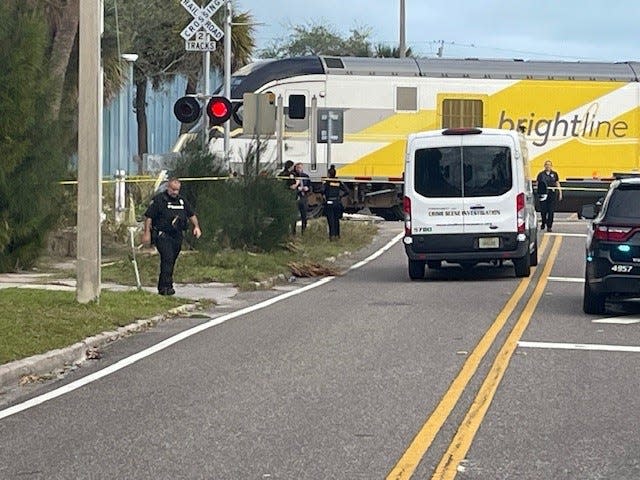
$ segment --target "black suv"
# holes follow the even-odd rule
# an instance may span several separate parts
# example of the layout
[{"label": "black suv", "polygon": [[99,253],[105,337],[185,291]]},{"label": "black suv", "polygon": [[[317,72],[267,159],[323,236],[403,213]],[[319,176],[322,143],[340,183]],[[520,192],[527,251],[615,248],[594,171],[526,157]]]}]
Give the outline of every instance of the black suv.
[{"label": "black suv", "polygon": [[619,179],[612,182],[601,206],[595,205],[585,205],[582,209],[582,217],[593,220],[588,235],[586,250],[586,261],[583,306],[584,312],[590,314],[604,314],[606,298],[619,299],[640,297],[640,177]]}]

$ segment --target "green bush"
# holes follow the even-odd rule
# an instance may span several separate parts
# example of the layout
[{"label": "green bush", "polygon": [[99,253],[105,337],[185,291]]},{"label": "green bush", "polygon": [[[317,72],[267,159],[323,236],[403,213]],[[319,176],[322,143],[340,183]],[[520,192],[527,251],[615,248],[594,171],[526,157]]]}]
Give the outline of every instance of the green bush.
[{"label": "green bush", "polygon": [[10,5],[3,2],[0,6],[0,84],[4,92],[0,96],[0,142],[2,146],[2,158],[0,164],[0,271],[4,272],[27,268],[33,265],[43,249],[47,232],[55,226],[59,218],[64,199],[62,190],[57,182],[66,175],[67,160],[64,151],[64,130],[62,122],[40,107],[47,104],[50,97],[47,50],[47,27],[42,11],[31,12],[21,3]]},{"label": "green bush", "polygon": [[[245,155],[242,175],[230,178],[222,160],[198,148],[201,142],[197,140],[190,143],[177,162],[173,171],[174,175],[184,179],[181,193],[193,204],[204,234],[198,242],[198,248],[215,251],[221,248],[245,249],[251,251],[270,251],[284,243],[289,235],[290,226],[296,218],[297,211],[291,192],[286,189],[282,181],[275,178],[275,166],[256,168],[257,149],[253,145]],[[191,177],[227,177],[227,180],[187,180]]]}]

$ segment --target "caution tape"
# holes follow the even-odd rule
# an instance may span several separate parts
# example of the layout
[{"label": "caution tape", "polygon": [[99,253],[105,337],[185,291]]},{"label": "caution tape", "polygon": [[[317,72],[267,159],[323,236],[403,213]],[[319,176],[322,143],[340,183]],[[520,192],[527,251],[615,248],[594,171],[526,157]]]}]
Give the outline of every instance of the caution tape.
[{"label": "caution tape", "polygon": [[[101,184],[114,184],[120,181],[127,183],[141,183],[154,182],[158,179],[154,178],[137,178],[131,179],[132,178],[127,178],[122,180],[116,179],[105,179],[101,180]],[[220,177],[192,177],[182,178],[178,179],[182,182],[193,181],[227,180],[236,178],[238,177],[226,176],[222,176]],[[68,180],[66,181],[60,181],[59,184],[62,185],[77,185],[79,180]]]},{"label": "caution tape", "polygon": [[[319,178],[309,177],[297,177],[277,175],[273,177],[267,174],[263,176],[281,180],[293,180],[305,179],[323,182],[327,180],[336,180],[351,183],[370,183],[403,184],[405,180],[401,177],[383,177],[361,176],[345,176],[327,177],[323,176]],[[184,177],[179,178],[180,182],[235,180],[243,177],[241,175],[235,176],[231,175],[225,176]],[[156,182],[157,178],[136,176],[122,179],[105,179],[101,180],[101,184],[114,184],[120,181],[127,183],[139,183]],[[561,187],[561,191],[571,191],[608,192],[608,185],[601,187],[588,187],[570,186],[566,185]],[[78,185],[78,180],[59,181],[59,185]],[[547,187],[551,190],[557,190],[557,187]]]}]

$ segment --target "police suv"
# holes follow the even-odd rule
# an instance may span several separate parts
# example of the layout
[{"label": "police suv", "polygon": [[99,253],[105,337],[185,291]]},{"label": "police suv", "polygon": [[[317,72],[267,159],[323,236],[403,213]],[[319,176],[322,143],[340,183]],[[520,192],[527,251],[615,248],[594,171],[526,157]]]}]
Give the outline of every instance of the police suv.
[{"label": "police suv", "polygon": [[436,269],[441,268],[443,262],[455,263],[469,269],[481,261],[502,264],[505,259],[514,263],[516,277],[530,276],[530,266],[538,264],[537,224],[534,203],[534,195],[529,170],[527,150],[523,135],[515,131],[484,128],[451,128],[411,134],[407,141],[405,164],[404,202],[405,226],[404,246],[408,259],[408,272],[412,280],[424,278],[425,266]]}]

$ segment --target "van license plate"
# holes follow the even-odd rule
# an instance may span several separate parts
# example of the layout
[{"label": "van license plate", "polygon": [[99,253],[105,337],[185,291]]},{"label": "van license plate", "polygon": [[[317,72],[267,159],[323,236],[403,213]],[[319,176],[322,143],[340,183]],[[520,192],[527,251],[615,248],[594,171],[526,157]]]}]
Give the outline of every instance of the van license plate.
[{"label": "van license plate", "polygon": [[483,237],[479,238],[479,248],[484,249],[499,248],[500,244],[499,241],[499,237]]}]

